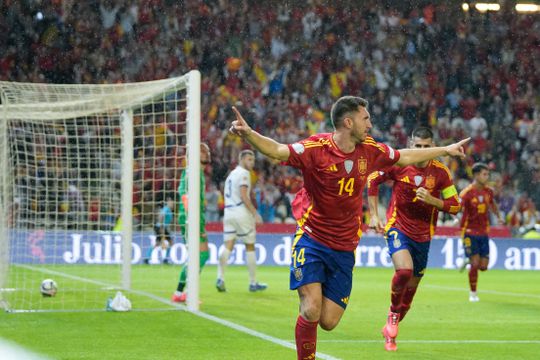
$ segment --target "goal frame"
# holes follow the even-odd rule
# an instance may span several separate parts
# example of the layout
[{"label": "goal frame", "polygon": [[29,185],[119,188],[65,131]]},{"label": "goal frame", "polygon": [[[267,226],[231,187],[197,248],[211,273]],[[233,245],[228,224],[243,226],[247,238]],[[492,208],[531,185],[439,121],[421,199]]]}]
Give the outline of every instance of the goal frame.
[{"label": "goal frame", "polygon": [[[183,84],[186,92],[186,148],[187,166],[188,208],[197,210],[187,212],[187,242],[188,255],[187,310],[192,311],[199,311],[199,259],[200,245],[199,241],[200,203],[200,180],[201,166],[200,162],[201,82],[201,73],[197,70],[193,70],[184,75],[174,78],[146,82],[121,84],[127,87],[145,85],[157,91],[141,92],[130,104],[129,99],[122,104],[109,104],[105,98],[102,103],[108,108],[99,108],[99,112],[113,109],[121,112],[121,162],[122,166],[121,189],[122,248],[121,279],[121,288],[127,292],[131,291],[131,271],[133,228],[132,218],[133,196],[134,137],[133,108],[142,103],[152,101],[154,97],[162,96],[167,90]],[[92,111],[86,110],[85,98],[48,102],[39,100],[33,103],[20,103],[9,97],[6,88],[14,84],[31,87],[41,86],[51,89],[63,86],[76,86],[95,90],[101,86],[115,86],[110,85],[42,84],[18,83],[0,81],[0,170],[7,173],[13,170],[9,158],[10,151],[8,125],[10,118],[24,121],[25,117],[32,120],[47,119],[54,121],[54,117],[47,118],[44,110],[53,108],[59,114],[57,119],[74,119],[78,117],[92,115]],[[10,251],[11,231],[8,219],[9,213],[8,208],[13,202],[13,194],[11,190],[8,176],[2,175],[0,183],[0,289],[4,289],[7,285],[10,262]],[[8,306],[0,290],[0,306],[8,310]]]}]

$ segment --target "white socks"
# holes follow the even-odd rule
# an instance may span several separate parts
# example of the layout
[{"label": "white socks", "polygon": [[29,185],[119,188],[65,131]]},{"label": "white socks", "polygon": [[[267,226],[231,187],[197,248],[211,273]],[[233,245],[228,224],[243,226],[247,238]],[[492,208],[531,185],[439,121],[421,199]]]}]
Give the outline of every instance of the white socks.
[{"label": "white socks", "polygon": [[[246,263],[249,275],[250,284],[256,284],[256,255],[255,251],[246,251]],[[224,276],[226,266],[231,253],[232,252],[225,247],[219,258],[217,278],[225,281]]]},{"label": "white socks", "polygon": [[246,251],[246,261],[249,274],[250,285],[251,284],[255,284],[256,282],[256,255],[255,251]]},{"label": "white socks", "polygon": [[220,256],[218,266],[218,279],[224,280],[224,271],[231,253],[231,251],[226,248],[224,248],[222,253]]}]

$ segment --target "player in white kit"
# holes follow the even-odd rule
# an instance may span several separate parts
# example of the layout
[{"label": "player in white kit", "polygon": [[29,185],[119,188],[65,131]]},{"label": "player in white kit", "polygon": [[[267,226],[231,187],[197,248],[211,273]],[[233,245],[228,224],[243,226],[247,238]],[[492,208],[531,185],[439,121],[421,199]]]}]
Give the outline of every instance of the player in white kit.
[{"label": "player in white kit", "polygon": [[219,259],[216,287],[218,291],[222,292],[226,291],[224,279],[224,274],[228,261],[230,255],[233,249],[236,239],[242,240],[246,247],[246,262],[250,279],[249,291],[254,292],[266,289],[268,285],[256,282],[256,265],[255,242],[256,236],[255,225],[262,223],[262,219],[252,202],[250,197],[251,187],[251,179],[250,172],[254,166],[255,157],[253,151],[249,150],[242,150],[239,155],[239,163],[235,169],[230,173],[225,182],[224,191],[224,195],[225,205],[223,223],[224,227],[224,248]]}]

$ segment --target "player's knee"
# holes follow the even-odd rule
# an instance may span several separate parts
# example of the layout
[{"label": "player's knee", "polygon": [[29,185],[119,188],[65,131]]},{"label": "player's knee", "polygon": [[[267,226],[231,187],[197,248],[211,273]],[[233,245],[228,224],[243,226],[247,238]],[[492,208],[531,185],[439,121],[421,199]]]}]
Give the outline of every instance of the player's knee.
[{"label": "player's knee", "polygon": [[413,277],[413,270],[411,269],[398,269],[395,271],[395,275],[396,281],[400,284],[402,284],[402,286],[408,283]]},{"label": "player's knee", "polygon": [[338,324],[339,323],[339,319],[331,319],[321,318],[319,324],[322,329],[326,331],[330,331],[334,329]]},{"label": "player's knee", "polygon": [[321,312],[321,306],[315,302],[314,301],[310,301],[305,299],[301,304],[300,307],[300,312],[303,317],[307,320],[312,322],[314,321],[318,321],[320,320]]}]

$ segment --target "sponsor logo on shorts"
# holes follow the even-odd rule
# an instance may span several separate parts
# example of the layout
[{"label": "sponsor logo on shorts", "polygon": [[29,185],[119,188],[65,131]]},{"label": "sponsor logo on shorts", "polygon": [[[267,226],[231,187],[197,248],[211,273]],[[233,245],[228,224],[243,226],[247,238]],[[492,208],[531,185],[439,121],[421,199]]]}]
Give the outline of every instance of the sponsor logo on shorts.
[{"label": "sponsor logo on shorts", "polygon": [[295,268],[294,271],[294,276],[297,281],[301,281],[303,279],[303,275],[302,270],[301,268]]}]

